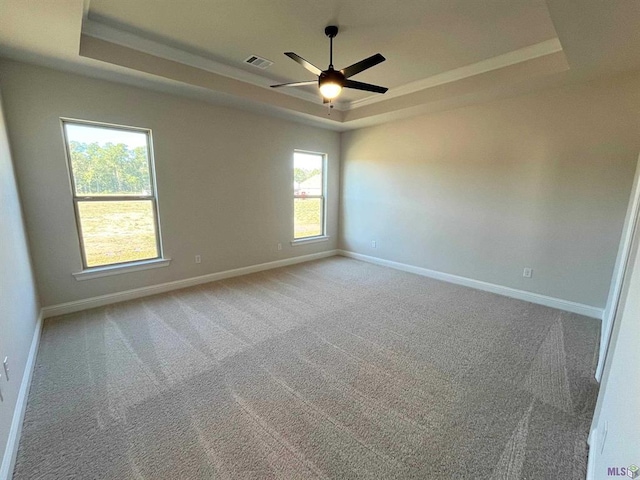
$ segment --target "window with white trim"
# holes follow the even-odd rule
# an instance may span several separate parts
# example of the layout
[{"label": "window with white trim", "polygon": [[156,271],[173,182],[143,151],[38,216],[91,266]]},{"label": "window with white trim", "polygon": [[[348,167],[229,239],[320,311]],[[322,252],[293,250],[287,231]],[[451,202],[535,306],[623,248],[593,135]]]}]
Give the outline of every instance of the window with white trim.
[{"label": "window with white trim", "polygon": [[325,180],[326,168],[326,155],[322,154],[300,151],[294,151],[294,241],[325,236],[326,184]]},{"label": "window with white trim", "polygon": [[69,167],[74,207],[84,269],[118,265],[125,266],[136,263],[162,258],[162,253],[153,163],[151,130],[146,129],[74,120],[62,119],[63,132]]}]

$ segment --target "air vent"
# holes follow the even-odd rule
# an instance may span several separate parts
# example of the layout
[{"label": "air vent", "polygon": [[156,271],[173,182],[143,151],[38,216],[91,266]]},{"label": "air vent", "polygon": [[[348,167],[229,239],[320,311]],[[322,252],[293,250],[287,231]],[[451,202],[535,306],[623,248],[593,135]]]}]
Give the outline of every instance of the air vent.
[{"label": "air vent", "polygon": [[245,59],[245,63],[249,64],[253,66],[261,69],[265,69],[273,65],[273,62],[266,59],[258,56],[253,55]]}]

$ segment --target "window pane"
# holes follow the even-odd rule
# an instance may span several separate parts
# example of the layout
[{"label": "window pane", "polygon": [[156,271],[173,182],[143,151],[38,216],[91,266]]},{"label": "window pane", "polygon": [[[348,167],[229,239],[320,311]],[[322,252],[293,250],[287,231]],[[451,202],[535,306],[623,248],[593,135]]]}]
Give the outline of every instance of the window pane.
[{"label": "window pane", "polygon": [[296,152],[294,154],[294,195],[304,195],[319,196],[323,194],[323,155],[311,154]]},{"label": "window pane", "polygon": [[76,195],[152,195],[151,190],[147,141],[147,133],[79,124],[65,123],[65,127],[74,180]]},{"label": "window pane", "polygon": [[78,208],[87,267],[91,267],[124,262],[156,258],[160,255],[157,249],[153,202],[149,200],[135,201],[78,201]]},{"label": "window pane", "polygon": [[294,239],[297,239],[323,235],[322,222],[323,200],[319,198],[294,198]]}]

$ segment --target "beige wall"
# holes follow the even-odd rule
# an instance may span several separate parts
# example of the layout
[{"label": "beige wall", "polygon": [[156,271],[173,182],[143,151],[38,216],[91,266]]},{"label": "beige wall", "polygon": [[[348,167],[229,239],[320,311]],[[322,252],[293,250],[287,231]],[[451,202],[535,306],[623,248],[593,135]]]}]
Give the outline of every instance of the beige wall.
[{"label": "beige wall", "polygon": [[[339,133],[141,89],[23,64],[6,61],[0,64],[0,82],[4,91],[6,113],[37,281],[43,305],[48,306],[149,285],[157,284],[336,248],[338,219]],[[151,128],[153,133],[160,216],[165,255],[173,259],[169,267],[83,281],[76,281],[71,274],[82,269],[59,117],[66,117]],[[292,247],[292,156],[294,148],[328,153],[328,242]],[[202,255],[202,264],[194,264],[195,254]],[[281,242],[284,250],[277,252],[277,242]]]},{"label": "beige wall", "polygon": [[[598,307],[605,305],[640,146],[640,76],[630,76],[603,83],[566,87],[344,133],[342,139],[341,248],[368,255]],[[533,267],[533,279],[522,278],[523,267]],[[377,240],[377,249],[371,248],[371,240]]]},{"label": "beige wall", "polygon": [[[0,66],[0,78],[37,279],[44,306],[336,248],[340,134],[255,114],[5,60]],[[599,307],[604,307],[640,142],[640,76],[628,76],[610,82],[568,87],[344,133],[342,137],[341,247],[352,251]],[[70,275],[82,268],[59,122],[60,116],[148,127],[153,130],[165,254],[173,259],[171,267],[79,282]],[[291,152],[296,148],[329,153],[329,242],[298,247],[291,247]],[[525,265],[535,269],[532,280],[521,277]],[[192,262],[195,254],[202,254],[202,265]],[[283,243],[283,252],[275,250],[278,242]]]},{"label": "beige wall", "polygon": [[0,478],[10,467],[8,463],[10,459],[4,454],[17,400],[39,312],[38,300],[33,277],[12,162],[3,113],[2,102],[0,101],[0,293],[0,364],[6,356],[9,362],[10,374],[8,381],[0,366],[0,387],[4,400],[0,405],[0,454],[4,460],[0,473]]}]

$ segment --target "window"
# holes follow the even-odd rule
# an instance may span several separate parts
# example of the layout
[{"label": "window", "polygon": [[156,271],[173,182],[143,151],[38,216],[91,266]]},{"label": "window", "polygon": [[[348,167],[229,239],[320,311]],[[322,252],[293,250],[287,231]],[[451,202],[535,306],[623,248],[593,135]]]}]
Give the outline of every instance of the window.
[{"label": "window", "polygon": [[314,153],[295,151],[294,156],[294,241],[325,236],[325,155]]},{"label": "window", "polygon": [[84,269],[117,265],[124,265],[136,262],[162,258],[158,221],[157,202],[154,181],[150,130],[69,120],[62,120],[64,137],[69,164],[74,206],[81,248]]}]

